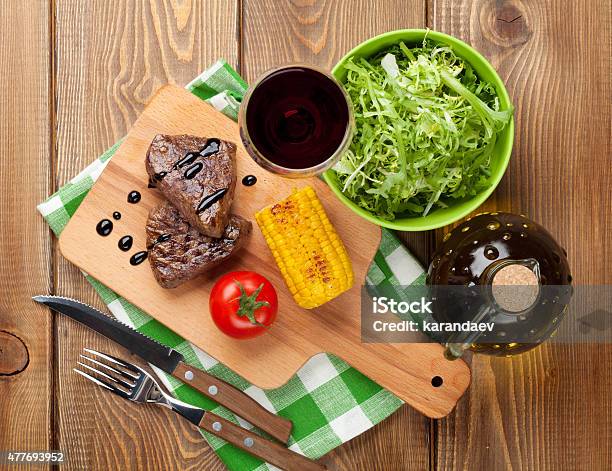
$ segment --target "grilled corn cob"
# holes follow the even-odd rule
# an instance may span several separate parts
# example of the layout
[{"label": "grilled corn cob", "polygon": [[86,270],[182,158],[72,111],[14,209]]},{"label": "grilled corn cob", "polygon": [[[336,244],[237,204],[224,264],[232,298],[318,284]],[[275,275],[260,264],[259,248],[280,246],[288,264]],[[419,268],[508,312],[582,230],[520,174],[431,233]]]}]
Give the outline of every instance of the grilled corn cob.
[{"label": "grilled corn cob", "polygon": [[277,263],[288,287],[298,305],[307,309],[315,308],[331,300],[350,288],[353,283],[353,271],[346,249],[329,220],[312,187],[304,187],[283,200],[258,212],[255,216],[256,220]]}]

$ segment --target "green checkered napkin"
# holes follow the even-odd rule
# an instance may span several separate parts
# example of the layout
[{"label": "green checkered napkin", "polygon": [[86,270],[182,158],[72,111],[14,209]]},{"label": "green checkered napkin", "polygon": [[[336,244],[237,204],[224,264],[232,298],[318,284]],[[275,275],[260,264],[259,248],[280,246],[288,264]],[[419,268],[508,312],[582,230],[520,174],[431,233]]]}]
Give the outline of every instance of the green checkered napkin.
[{"label": "green checkered napkin", "polygon": [[[294,427],[289,443],[290,448],[311,458],[317,458],[372,427],[389,416],[401,405],[402,401],[336,357],[326,354],[319,354],[307,362],[287,384],[277,389],[264,391],[252,385],[198,348],[183,339],[88,275],[84,274],[100,295],[111,312],[120,320],[141,332],[182,353],[189,364],[202,369],[240,388],[268,409],[293,421]],[[401,286],[424,283],[424,270],[401,244],[392,232],[383,229],[381,244],[367,275],[367,282],[377,295],[401,297]],[[39,205],[38,209],[56,235],[60,234],[120,144],[118,142],[45,202]],[[223,61],[219,61],[186,86],[190,91],[236,121],[239,104],[247,85],[235,71]],[[202,432],[206,439],[229,469],[242,471],[276,469],[210,434]],[[161,371],[155,370],[165,385],[180,399],[202,407],[250,429],[253,427],[206,397]]]}]

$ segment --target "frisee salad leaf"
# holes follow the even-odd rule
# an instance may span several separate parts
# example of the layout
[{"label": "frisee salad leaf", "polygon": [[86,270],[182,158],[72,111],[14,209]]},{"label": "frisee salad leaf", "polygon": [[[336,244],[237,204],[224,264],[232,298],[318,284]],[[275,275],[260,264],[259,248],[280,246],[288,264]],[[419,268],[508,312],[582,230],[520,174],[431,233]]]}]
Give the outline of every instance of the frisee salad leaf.
[{"label": "frisee salad leaf", "polygon": [[500,110],[499,100],[492,84],[480,80],[468,63],[456,56],[450,47],[433,43],[426,39],[420,47],[408,48],[403,42],[372,58],[350,58],[345,65],[347,76],[344,85],[353,103],[356,131],[349,149],[334,167],[343,193],[358,205],[384,219],[392,220],[398,215],[426,215],[433,209],[446,206],[445,200],[462,198],[475,195],[489,186],[491,156],[499,133],[510,122],[512,110]]}]

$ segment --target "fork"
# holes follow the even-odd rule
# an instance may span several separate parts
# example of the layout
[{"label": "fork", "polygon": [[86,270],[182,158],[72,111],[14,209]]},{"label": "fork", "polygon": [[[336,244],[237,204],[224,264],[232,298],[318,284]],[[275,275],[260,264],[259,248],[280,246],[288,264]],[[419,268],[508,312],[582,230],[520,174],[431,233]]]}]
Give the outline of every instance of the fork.
[{"label": "fork", "polygon": [[139,403],[154,403],[170,409],[182,416],[193,424],[257,457],[281,468],[292,471],[320,471],[327,468],[272,441],[266,439],[208,411],[178,400],[166,393],[149,373],[137,366],[107,354],[85,348],[86,353],[79,356],[88,363],[77,361],[78,367],[72,370],[100,386],[128,400]]}]

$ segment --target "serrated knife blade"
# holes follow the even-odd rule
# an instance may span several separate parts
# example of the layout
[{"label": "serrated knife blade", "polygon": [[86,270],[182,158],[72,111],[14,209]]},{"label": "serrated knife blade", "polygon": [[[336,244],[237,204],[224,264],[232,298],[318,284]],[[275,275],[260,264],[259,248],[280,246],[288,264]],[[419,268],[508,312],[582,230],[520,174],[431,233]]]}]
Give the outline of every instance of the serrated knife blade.
[{"label": "serrated knife blade", "polygon": [[83,324],[119,344],[149,363],[153,364],[167,373],[172,374],[180,362],[184,359],[182,354],[171,348],[165,346],[133,329],[129,326],[117,320],[86,304],[70,298],[55,296],[34,296],[34,300]]},{"label": "serrated knife blade", "polygon": [[171,348],[167,347],[144,335],[125,324],[84,303],[65,297],[39,295],[32,299],[79,322],[121,345],[144,360],[194,388],[283,443],[287,443],[292,427],[292,422],[269,411],[249,396],[233,386],[201,370],[195,368],[185,363],[183,355]]}]

